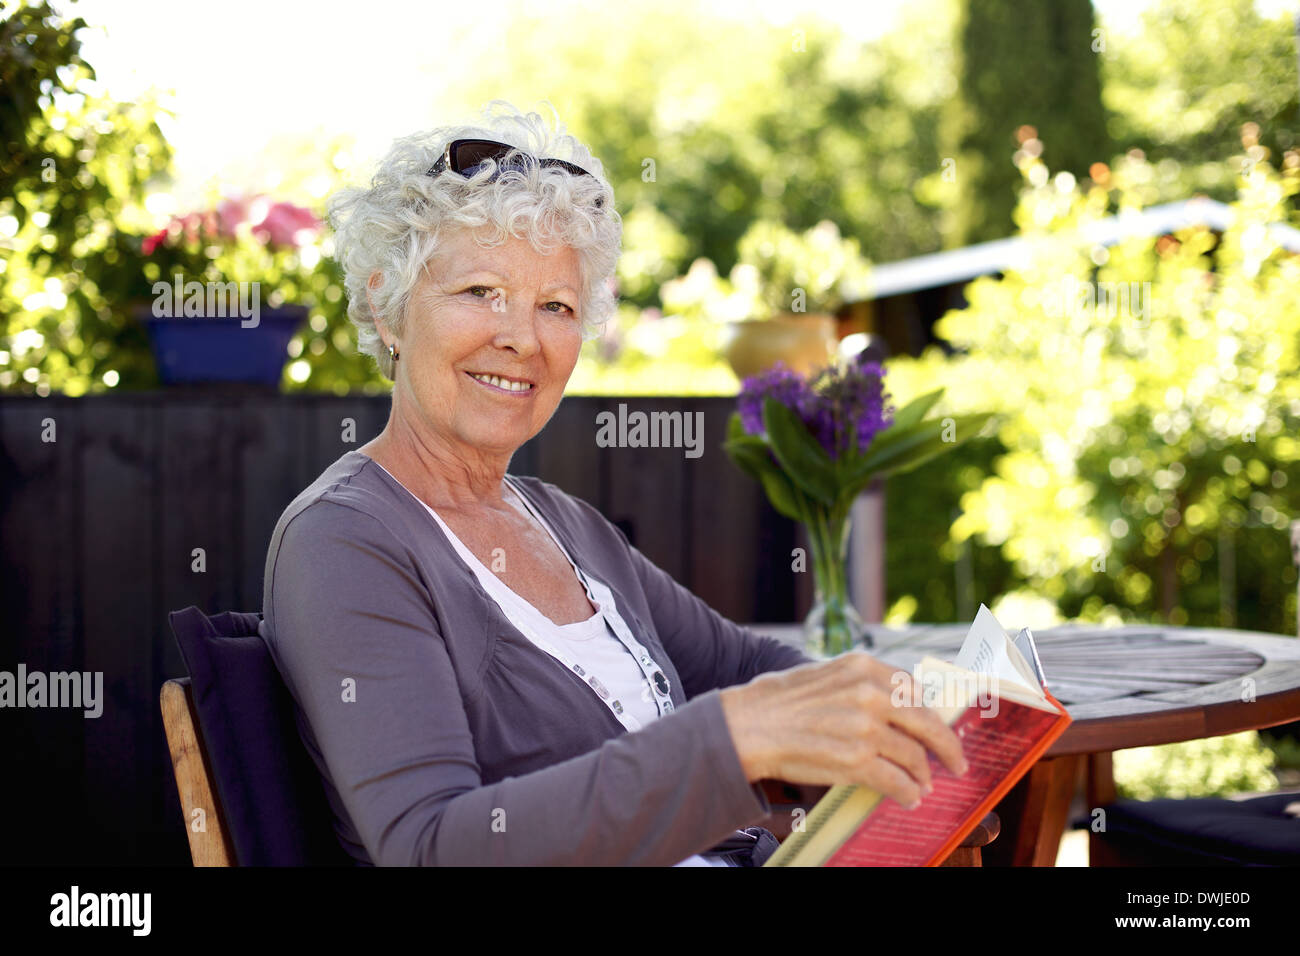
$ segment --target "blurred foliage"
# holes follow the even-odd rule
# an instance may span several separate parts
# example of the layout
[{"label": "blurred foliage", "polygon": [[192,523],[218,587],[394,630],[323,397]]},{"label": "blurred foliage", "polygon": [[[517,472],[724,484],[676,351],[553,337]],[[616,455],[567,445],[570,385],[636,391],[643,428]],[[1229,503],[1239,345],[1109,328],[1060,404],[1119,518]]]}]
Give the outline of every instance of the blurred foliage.
[{"label": "blurred foliage", "polygon": [[[300,301],[310,290],[305,280],[321,257],[314,235],[297,244],[291,241],[271,242],[252,233],[250,220],[241,218],[236,225],[234,215],[243,216],[249,204],[225,200],[215,208],[174,218],[161,232],[140,240],[144,260],[130,299],[141,307],[154,299],[154,284],[159,281],[172,283],[178,275],[185,282],[259,282],[266,306],[275,307],[287,301]],[[233,207],[239,212],[233,214],[227,211]]]},{"label": "blurred foliage", "polygon": [[660,289],[660,298],[667,313],[688,320],[695,328],[706,332],[715,331],[718,323],[743,320],[769,314],[769,308],[763,305],[759,276],[756,268],[738,262],[728,277],[719,276],[716,265],[705,257],[693,262],[686,274],[664,283]]},{"label": "blurred foliage", "polygon": [[962,0],[957,27],[957,91],[948,103],[943,141],[946,156],[953,158],[952,177],[959,184],[945,230],[946,245],[951,249],[1011,235],[1019,174],[1010,160],[1014,148],[1030,141],[1045,143],[1051,167],[1084,176],[1093,163],[1111,159],[1111,145],[1101,93],[1097,36],[1091,0],[1055,0],[1049,3],[1026,3],[1021,0]]},{"label": "blurred foliage", "polygon": [[664,312],[696,323],[702,334],[709,334],[709,323],[768,318],[781,313],[839,313],[848,302],[861,300],[869,282],[870,268],[856,239],[842,237],[836,225],[828,219],[799,234],[777,222],[758,220],[746,232],[739,241],[739,258],[726,279],[719,275],[716,265],[707,258],[696,259],[686,274],[666,281],[658,289]]},{"label": "blurred foliage", "polygon": [[1276,156],[1300,144],[1300,109],[1296,43],[1291,15],[1281,10],[1269,19],[1259,13],[1253,0],[1159,0],[1141,14],[1138,30],[1129,35],[1106,32],[1102,57],[1103,99],[1109,109],[1112,136],[1125,149],[1141,149],[1152,164],[1149,180],[1142,184],[1144,205],[1181,198],[1199,191],[1226,202],[1235,195],[1237,178],[1251,159],[1241,153],[1240,134],[1243,124],[1254,123],[1260,131],[1260,145]]},{"label": "blurred foliage", "polygon": [[[1260,146],[1274,151],[1291,143],[1296,119],[1295,60],[1287,18],[1262,19],[1247,0],[1158,0],[1131,36],[1104,31],[1056,51],[1053,38],[1087,34],[1077,3],[1014,25],[957,55],[963,0],[921,0],[904,8],[894,29],[867,44],[849,40],[830,23],[808,15],[778,29],[756,18],[710,15],[688,0],[668,0],[664,5],[593,10],[577,18],[542,12],[510,18],[484,68],[449,78],[448,96],[471,110],[499,95],[529,106],[543,93],[606,164],[626,224],[619,287],[629,306],[611,326],[611,342],[591,345],[572,385],[575,391],[708,393],[734,391],[735,380],[710,350],[714,307],[758,314],[745,278],[722,280],[703,300],[681,301],[703,278],[686,267],[703,257],[733,279],[747,231],[784,229],[799,234],[828,219],[876,263],[934,251],[961,194],[987,193],[965,177],[984,162],[1013,175],[1010,131],[986,145],[947,111],[965,109],[955,96],[979,70],[993,100],[1028,83],[1018,100],[1049,113],[1016,155],[1040,153],[1054,166],[1086,136],[1078,90],[1062,91],[1047,80],[1065,69],[1032,56],[1100,59],[1115,141],[1140,146],[1153,160],[1133,167],[1130,186],[1145,205],[1214,182],[1230,187],[1236,172],[1221,161],[1254,162],[1233,137],[1243,120],[1258,121]],[[0,302],[5,318],[0,356],[0,389],[76,394],[108,388],[148,388],[156,383],[143,329],[129,315],[146,266],[139,244],[171,215],[170,151],[155,122],[156,102],[116,103],[105,97],[78,53],[77,20],[59,17],[52,2],[5,5],[0,112],[6,151],[0,171]],[[293,340],[284,388],[337,392],[386,388],[369,358],[358,355],[326,239],[315,264],[283,260],[259,270],[210,259],[225,280],[260,281],[278,296],[311,305],[311,323]],[[254,188],[323,209],[323,198],[352,174],[351,143],[336,131],[312,134],[310,150],[268,143],[283,167]],[[943,130],[967,130],[973,166],[959,157],[954,178],[944,175],[953,142]],[[713,70],[718,36],[754,54]],[[1005,3],[979,0],[969,8],[992,22],[1006,15]],[[1004,57],[988,56],[1010,37],[1018,48]],[[662,376],[645,371],[653,359],[665,363]],[[1001,202],[1011,202],[1016,183],[1006,181]]]},{"label": "blurred foliage", "polygon": [[[993,166],[1013,157],[1028,185],[1015,219],[1025,236],[1061,235],[1114,209],[1137,208],[1204,189],[1237,201],[1240,220],[1221,240],[1202,229],[1100,250],[1055,239],[1029,269],[971,283],[968,308],[948,315],[936,328],[949,347],[891,362],[890,389],[901,401],[942,383],[949,412],[983,408],[994,394],[1012,416],[996,437],[978,440],[888,486],[889,590],[896,618],[965,619],[984,596],[1020,591],[1044,596],[1067,616],[1231,623],[1290,633],[1295,614],[1293,569],[1282,529],[1296,502],[1295,263],[1275,249],[1261,223],[1285,220],[1295,187],[1295,161],[1279,175],[1268,162],[1296,141],[1295,54],[1287,18],[1263,19],[1248,0],[1158,0],[1132,34],[1089,33],[1077,8],[1070,23],[1038,19],[1023,28],[1083,39],[1088,56],[1100,60],[1111,136],[1134,151],[1078,175],[1049,177],[1044,160],[1087,148],[1077,95],[1050,91],[1053,72],[1023,60],[1048,39],[998,61],[993,47],[956,56],[959,0],[921,0],[883,38],[860,45],[811,16],[790,30],[705,14],[684,0],[603,13],[578,21],[541,14],[511,19],[483,70],[453,80],[467,106],[501,95],[525,106],[542,90],[606,165],[626,224],[619,280],[624,302],[602,338],[588,344],[570,387],[574,393],[727,394],[738,384],[715,350],[717,319],[751,317],[762,308],[754,269],[756,236],[798,235],[828,220],[877,263],[933,251],[972,169],[959,156],[955,181],[945,179],[943,124],[960,76],[1007,74],[981,108],[987,117],[1024,76],[1043,87],[1023,95],[1052,115],[1016,141],[962,140]],[[141,244],[166,221],[171,153],[155,122],[156,102],[113,103],[79,55],[79,20],[60,16],[51,3],[11,3],[1,24],[0,303],[0,389],[45,393],[152,387],[157,383],[143,330],[129,313],[154,272]],[[341,392],[387,388],[369,358],[358,355],[328,237],[307,250],[185,249],[189,266],[228,281],[260,281],[274,299],[309,304],[310,322],[292,342],[285,389]],[[1066,295],[1066,282],[1151,282],[1150,300],[1165,309],[1142,328],[1133,315],[1049,314],[1045,297]],[[346,140],[326,137],[276,185],[277,195],[310,203],[316,213],[350,168]],[[722,70],[701,71],[721,30],[755,54]],[[984,0],[969,9],[1002,18],[1006,7]],[[1226,600],[1218,584],[1230,570],[1237,584]]]},{"label": "blurred foliage", "polygon": [[267,306],[293,301],[313,307],[308,326],[291,342],[285,387],[300,387],[319,371],[312,387],[340,392],[382,387],[370,358],[357,355],[336,265],[329,257],[329,240],[299,249],[275,249],[248,237],[214,243],[211,236],[180,237],[145,255],[144,242],[158,230],[160,216],[148,208],[169,175],[172,153],[154,118],[165,114],[154,99],[117,103],[103,93],[80,53],[79,31],[87,26],[81,18],[64,18],[53,4],[25,2],[8,7],[0,24],[0,71],[5,95],[0,98],[0,137],[5,145],[0,170],[0,308],[6,322],[0,346],[0,388],[15,392],[81,394],[109,389],[157,388],[158,380],[145,329],[134,313],[151,299],[153,281],[176,272],[222,281],[260,282]]},{"label": "blurred foliage", "polygon": [[170,165],[170,149],[154,120],[158,108],[153,102],[113,103],[94,82],[94,71],[82,60],[77,32],[86,26],[80,18],[64,19],[50,3],[20,3],[0,24],[0,74],[5,88],[0,100],[0,139],[5,145],[0,165],[0,311],[6,322],[0,351],[0,388],[48,394],[52,388],[73,396],[112,384],[147,387],[157,381],[142,327],[130,320],[126,305],[141,269],[140,243],[125,237],[152,221],[143,206],[145,183]]},{"label": "blurred foliage", "polygon": [[866,293],[869,264],[862,256],[858,239],[842,237],[834,222],[827,219],[798,234],[778,222],[758,220],[747,230],[738,243],[739,260],[736,269],[749,269],[756,277],[762,309],[751,317],[762,318],[784,312],[837,313],[849,302],[861,300]]},{"label": "blurred foliage", "polygon": [[1261,740],[1271,748],[1276,758],[1275,767],[1294,772],[1300,772],[1300,727],[1289,733],[1285,731],[1296,726],[1293,724],[1260,730]]},{"label": "blurred foliage", "polygon": [[[499,51],[454,89],[467,108],[499,96],[524,105],[545,93],[569,127],[603,161],[623,215],[637,221],[654,209],[657,235],[670,238],[659,277],[681,274],[696,258],[709,258],[724,275],[738,262],[738,243],[751,224],[764,219],[802,233],[828,217],[847,235],[858,238],[867,257],[886,262],[939,247],[932,201],[918,193],[918,179],[940,168],[937,141],[940,107],[953,90],[950,36],[955,0],[923,0],[904,11],[897,30],[867,45],[846,39],[835,26],[813,16],[800,17],[795,29],[774,29],[756,18],[724,18],[707,13],[688,0],[669,0],[652,6],[610,8],[575,22],[543,12],[513,18],[503,26]],[[701,68],[714,60],[719,35],[754,54],[721,70]],[[640,306],[658,305],[655,285],[623,276],[623,294]]]},{"label": "blurred foliage", "polygon": [[624,301],[600,338],[587,342],[565,394],[612,395],[685,395],[735,393],[739,383],[729,366],[721,359],[711,335],[712,327],[680,315],[664,315],[655,308],[640,309]]},{"label": "blurred foliage", "polygon": [[[1204,227],[1181,230],[1172,237],[1136,237],[1107,248],[1088,243],[1086,225],[1116,211],[1140,209],[1132,184],[1144,161],[1131,160],[1107,176],[1108,189],[1094,183],[1083,189],[1065,172],[1051,179],[1040,159],[1025,157],[1022,170],[1029,184],[1015,215],[1033,251],[1025,266],[970,283],[967,308],[946,314],[936,328],[958,355],[933,347],[918,359],[899,357],[889,363],[890,389],[902,401],[942,384],[951,413],[992,409],[1007,415],[997,437],[1006,449],[991,460],[992,472],[960,496],[961,515],[951,528],[954,543],[973,538],[1000,549],[1019,581],[1056,602],[1065,616],[1095,621],[1107,616],[1207,624],[1243,622],[1263,630],[1293,633],[1295,575],[1285,531],[1298,503],[1300,398],[1300,258],[1280,247],[1275,229],[1290,219],[1289,198],[1300,189],[1300,157],[1289,153],[1279,175],[1264,153],[1240,186],[1233,223],[1220,238]],[[1237,610],[1219,604],[1220,573],[1239,580]],[[952,502],[950,491],[932,505]]]},{"label": "blurred foliage", "polygon": [[1219,796],[1270,791],[1277,788],[1279,782],[1273,771],[1276,761],[1273,751],[1262,742],[1258,731],[1246,732],[1161,746],[1134,748],[1115,752],[1113,760],[1114,777],[1118,795],[1122,798],[1141,799]]},{"label": "blurred foliage", "polygon": [[[979,603],[1014,588],[1018,582],[1011,566],[997,547],[982,546],[977,539],[953,540],[950,530],[963,495],[978,489],[1005,448],[997,437],[976,437],[940,459],[927,463],[909,474],[888,478],[885,487],[886,590],[893,609],[892,624],[973,620]],[[887,363],[886,384],[896,402],[906,402],[913,394],[922,394],[903,376],[893,374],[893,363]]]},{"label": "blurred foliage", "polygon": [[198,281],[258,283],[264,306],[274,308],[284,304],[304,304],[310,308],[307,324],[288,343],[290,362],[284,373],[286,391],[314,378],[317,389],[330,382],[340,394],[358,387],[375,392],[382,388],[371,360],[357,353],[353,332],[346,315],[346,303],[338,267],[332,258],[332,239],[320,236],[320,222],[309,210],[284,201],[273,203],[265,197],[225,197],[209,209],[176,217],[159,233],[142,241],[145,256],[134,302],[143,312],[145,300],[152,298],[153,282],[179,274]]}]

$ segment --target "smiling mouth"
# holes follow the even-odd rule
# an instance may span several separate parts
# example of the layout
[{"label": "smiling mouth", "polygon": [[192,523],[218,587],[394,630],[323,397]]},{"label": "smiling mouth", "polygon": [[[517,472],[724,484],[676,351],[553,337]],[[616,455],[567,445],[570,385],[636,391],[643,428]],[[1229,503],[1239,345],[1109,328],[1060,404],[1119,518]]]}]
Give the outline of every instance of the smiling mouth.
[{"label": "smiling mouth", "polygon": [[496,375],[485,373],[467,373],[465,373],[480,383],[504,392],[517,393],[527,393],[535,388],[534,383],[521,380],[515,380]]}]

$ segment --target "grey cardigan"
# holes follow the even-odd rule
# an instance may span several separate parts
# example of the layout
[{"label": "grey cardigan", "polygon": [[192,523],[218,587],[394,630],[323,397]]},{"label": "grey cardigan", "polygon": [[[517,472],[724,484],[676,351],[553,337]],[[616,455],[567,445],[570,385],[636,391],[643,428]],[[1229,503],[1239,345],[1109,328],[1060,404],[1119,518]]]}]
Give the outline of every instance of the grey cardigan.
[{"label": "grey cardigan", "polygon": [[771,808],[758,786],[747,781],[725,722],[718,689],[809,661],[801,652],[725,620],[642,555],[593,507],[536,478],[515,478],[578,565],[610,586],[622,617],[668,675],[675,711],[630,734],[582,680],[515,630],[420,503],[369,457],[353,450],[340,457],[286,508],[274,529],[266,561],[262,635],[295,701],[298,729],[324,780],[340,843],[360,863],[386,865],[671,865],[766,817]]}]

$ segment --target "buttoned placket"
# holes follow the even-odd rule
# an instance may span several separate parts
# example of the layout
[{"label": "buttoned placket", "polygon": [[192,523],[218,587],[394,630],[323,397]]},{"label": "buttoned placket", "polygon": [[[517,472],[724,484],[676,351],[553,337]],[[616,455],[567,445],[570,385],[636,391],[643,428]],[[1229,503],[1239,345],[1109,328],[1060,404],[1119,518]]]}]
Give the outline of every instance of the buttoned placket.
[{"label": "buttoned placket", "polygon": [[[610,631],[633,657],[651,694],[651,699],[660,718],[675,709],[671,697],[671,685],[661,667],[657,665],[646,648],[637,641],[618,612],[612,592],[603,582],[588,576],[571,557],[559,538],[521,489],[511,480],[510,485],[533,517],[547,532],[576,573],[590,600],[602,617]],[[579,664],[565,661],[561,654],[552,650],[552,654],[586,681],[611,710],[622,720],[623,710],[621,702],[607,700],[607,692],[603,694],[604,685],[592,674],[589,678]]]}]

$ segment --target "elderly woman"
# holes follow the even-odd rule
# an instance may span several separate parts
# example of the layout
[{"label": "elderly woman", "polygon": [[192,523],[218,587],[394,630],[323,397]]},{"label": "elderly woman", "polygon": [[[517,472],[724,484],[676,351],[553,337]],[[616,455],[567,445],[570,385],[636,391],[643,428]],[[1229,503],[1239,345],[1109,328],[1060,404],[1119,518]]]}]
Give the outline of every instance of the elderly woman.
[{"label": "elderly woman", "polygon": [[263,634],[296,702],[299,730],[323,777],[342,846],[361,864],[757,865],[775,848],[775,839],[755,824],[770,812],[757,781],[770,776],[814,784],[863,783],[910,805],[929,787],[928,748],[958,773],[964,768],[957,737],[925,707],[891,707],[893,669],[860,652],[820,663],[725,620],[644,557],[597,510],[538,479],[507,474],[512,453],[541,430],[558,406],[584,340],[614,309],[610,288],[622,230],[601,165],[580,143],[531,114],[489,112],[485,127],[444,129],[398,141],[368,188],[345,191],[330,206],[359,343],[394,383],[390,419],[378,438],[338,459],[288,506],[273,533],[266,566]]}]

